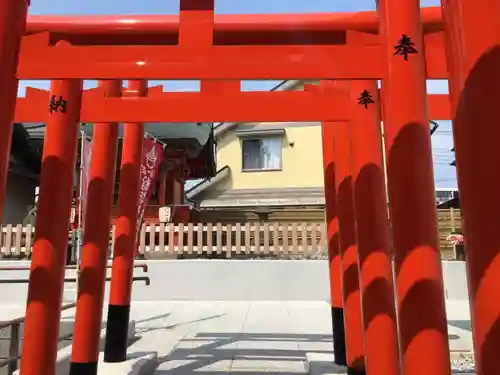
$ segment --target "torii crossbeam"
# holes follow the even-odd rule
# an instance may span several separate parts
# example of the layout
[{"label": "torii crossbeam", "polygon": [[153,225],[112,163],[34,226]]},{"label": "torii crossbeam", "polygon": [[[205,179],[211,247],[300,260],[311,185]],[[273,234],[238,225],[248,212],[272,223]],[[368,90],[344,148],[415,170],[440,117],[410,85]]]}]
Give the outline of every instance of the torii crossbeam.
[{"label": "torii crossbeam", "polygon": [[[148,97],[139,98],[135,97],[112,98],[106,97],[101,89],[92,89],[84,92],[82,102],[80,121],[93,123],[106,122],[244,122],[258,121],[267,122],[324,121],[350,121],[353,102],[347,90],[336,89],[320,92],[294,91],[286,92],[234,92],[228,91],[214,96],[209,93],[197,92],[174,93],[162,91],[161,87],[149,89]],[[25,97],[17,99],[15,122],[39,122],[47,118],[50,93],[45,90],[27,88]],[[451,104],[447,95],[428,95],[429,117],[433,119],[451,119]],[[226,105],[231,101],[231,107]]]}]

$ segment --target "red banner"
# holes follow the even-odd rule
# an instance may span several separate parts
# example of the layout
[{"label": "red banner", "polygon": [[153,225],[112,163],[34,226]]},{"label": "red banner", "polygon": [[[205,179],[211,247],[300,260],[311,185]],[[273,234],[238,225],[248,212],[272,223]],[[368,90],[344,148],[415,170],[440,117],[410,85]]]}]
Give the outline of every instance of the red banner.
[{"label": "red banner", "polygon": [[164,152],[163,145],[155,141],[154,139],[148,137],[144,140],[143,151],[143,158],[141,168],[141,179],[138,208],[137,229],[137,233],[139,234],[145,210],[150,199],[159,174],[159,169],[164,157]]}]

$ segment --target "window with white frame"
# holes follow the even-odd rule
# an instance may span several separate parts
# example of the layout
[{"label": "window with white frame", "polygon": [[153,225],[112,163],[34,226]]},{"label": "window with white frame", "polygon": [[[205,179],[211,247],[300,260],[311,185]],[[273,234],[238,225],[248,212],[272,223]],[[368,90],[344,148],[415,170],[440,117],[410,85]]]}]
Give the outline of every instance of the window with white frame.
[{"label": "window with white frame", "polygon": [[268,170],[281,170],[282,166],[282,136],[267,136],[265,137],[242,139],[242,171]]}]

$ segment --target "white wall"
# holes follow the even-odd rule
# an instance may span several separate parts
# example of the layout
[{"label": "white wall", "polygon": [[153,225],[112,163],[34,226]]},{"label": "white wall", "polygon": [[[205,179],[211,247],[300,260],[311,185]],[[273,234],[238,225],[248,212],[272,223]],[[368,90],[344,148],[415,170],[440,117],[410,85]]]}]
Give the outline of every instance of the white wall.
[{"label": "white wall", "polygon": [[[329,301],[328,265],[326,261],[304,260],[283,260],[154,260],[142,262],[148,264],[151,285],[147,286],[141,281],[133,285],[133,301],[161,301],[176,300],[225,301]],[[443,262],[444,281],[447,299],[463,300],[468,298],[464,262]],[[3,304],[25,304],[28,284],[0,284],[0,297]],[[0,279],[28,277],[28,271],[0,271]],[[25,265],[29,265],[29,262],[12,261],[1,261],[0,267]],[[134,276],[144,276],[142,269],[135,269]],[[74,284],[68,284],[65,289],[74,289]],[[66,297],[70,296],[71,292],[66,292]]]},{"label": "white wall", "polygon": [[7,180],[7,185],[6,198],[4,202],[4,206],[2,216],[2,224],[6,225],[9,224],[22,224],[30,209],[34,204],[35,189],[36,185],[34,181],[22,176],[11,173],[9,173]]}]

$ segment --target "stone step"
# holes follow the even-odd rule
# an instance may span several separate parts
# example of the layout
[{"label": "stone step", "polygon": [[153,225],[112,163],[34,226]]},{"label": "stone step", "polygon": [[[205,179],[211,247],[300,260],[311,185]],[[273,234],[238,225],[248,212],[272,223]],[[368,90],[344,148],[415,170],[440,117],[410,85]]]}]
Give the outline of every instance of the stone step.
[{"label": "stone step", "polygon": [[[72,350],[71,339],[70,339],[60,343],[60,347],[57,354],[56,367],[56,375],[66,375],[69,373],[69,369],[71,360],[71,354]],[[131,320],[129,323],[128,338],[129,344],[134,341],[136,337],[135,332],[135,321]],[[101,340],[100,345],[100,349],[103,350],[104,348],[105,336],[106,331],[105,328],[106,322],[102,322],[102,328],[100,335]],[[147,360],[154,365],[157,356],[148,356]],[[66,323],[71,325],[71,330],[74,324],[73,320],[68,320]],[[20,371],[16,370],[12,375],[19,375]],[[109,372],[110,375],[115,373],[113,372]],[[149,369],[146,365],[145,369],[148,370]],[[122,370],[121,367],[117,369]],[[146,372],[144,375],[148,374]],[[124,375],[124,373],[119,375]]]}]

